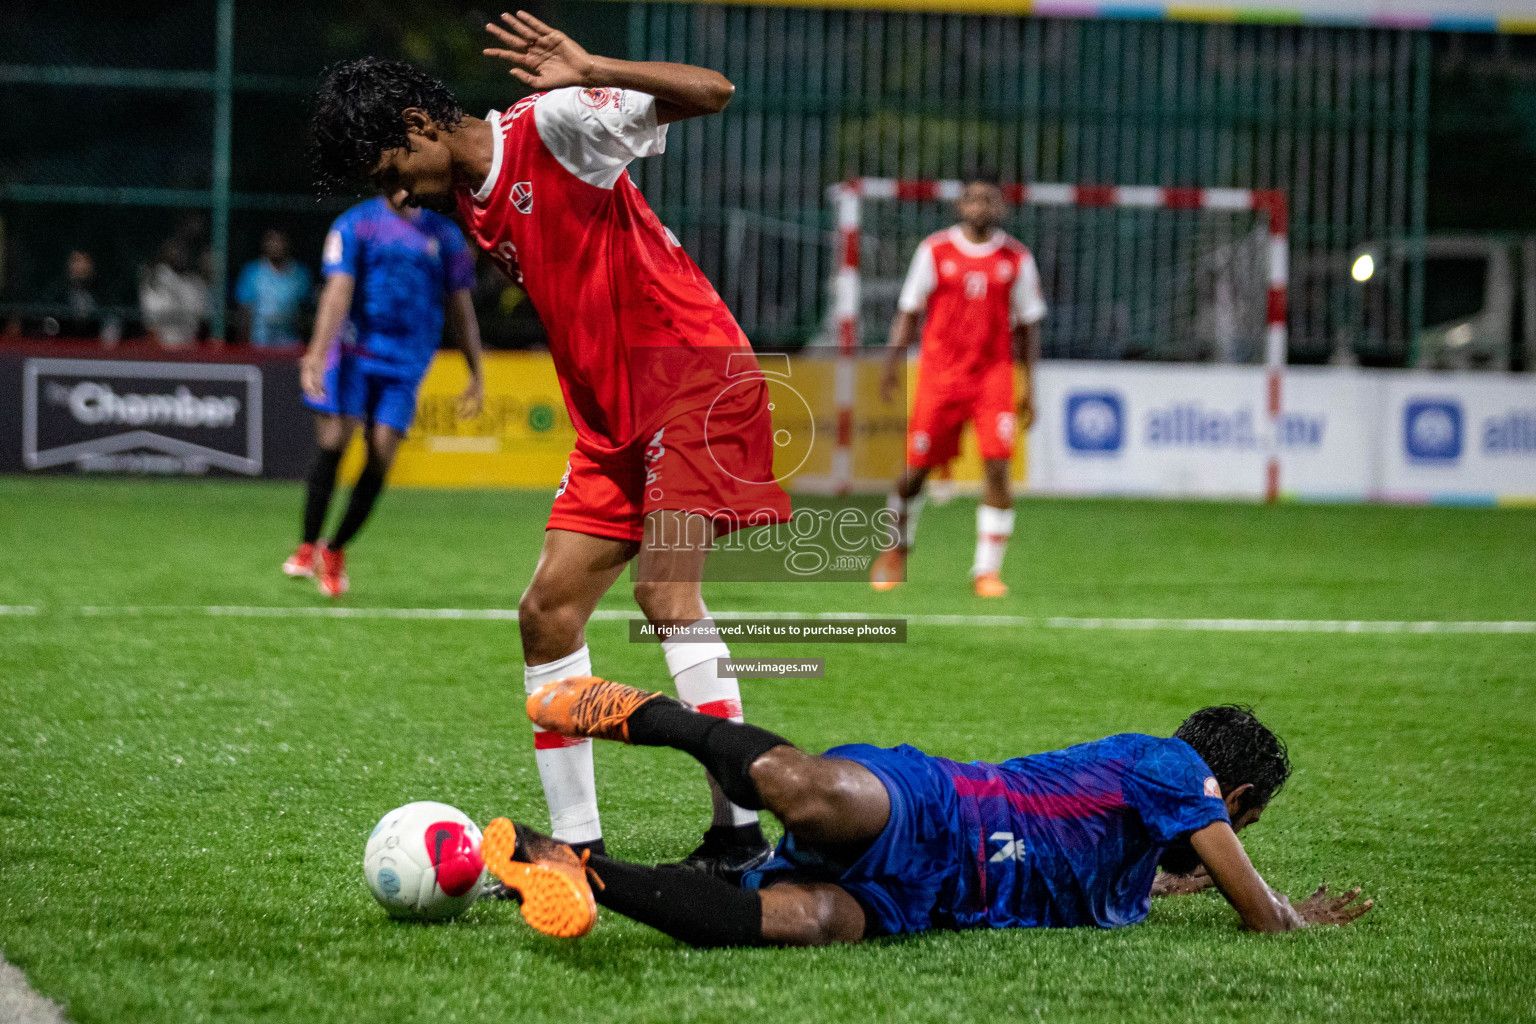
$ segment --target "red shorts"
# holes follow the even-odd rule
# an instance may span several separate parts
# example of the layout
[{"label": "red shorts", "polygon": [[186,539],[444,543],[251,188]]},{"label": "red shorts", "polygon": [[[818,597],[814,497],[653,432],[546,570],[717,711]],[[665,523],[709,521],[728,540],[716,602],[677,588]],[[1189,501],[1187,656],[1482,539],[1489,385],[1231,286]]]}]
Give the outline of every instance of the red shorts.
[{"label": "red shorts", "polygon": [[591,453],[579,447],[571,453],[546,528],[638,542],[644,537],[644,516],[657,510],[676,510],[698,514],[714,520],[719,536],[743,528],[787,521],[791,502],[773,474],[773,429],[766,388],[737,388],[710,407],[681,413],[618,452]]},{"label": "red shorts", "polygon": [[961,431],[967,421],[975,421],[980,457],[985,460],[1011,459],[1014,450],[1017,422],[1013,364],[1001,361],[987,371],[978,383],[968,383],[963,387],[926,387],[920,376],[907,436],[907,465],[916,468],[931,468],[946,464],[958,455]]}]

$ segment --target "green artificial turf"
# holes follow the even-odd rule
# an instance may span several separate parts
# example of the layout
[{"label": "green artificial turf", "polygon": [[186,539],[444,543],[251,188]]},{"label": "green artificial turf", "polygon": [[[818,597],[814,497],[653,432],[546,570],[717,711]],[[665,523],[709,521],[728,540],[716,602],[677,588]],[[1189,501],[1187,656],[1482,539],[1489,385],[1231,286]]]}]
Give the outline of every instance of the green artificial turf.
[{"label": "green artificial turf", "polygon": [[[906,645],[755,646],[738,652],[826,656],[826,680],[744,681],[748,717],[815,749],[846,741],[909,742],[951,757],[997,759],[1126,730],[1166,733],[1200,704],[1245,699],[1290,743],[1296,776],[1244,842],[1268,881],[1292,893],[1361,884],[1379,905],[1354,928],[1275,937],[1245,935],[1216,894],[1156,901],[1150,921],[1130,929],[941,934],[834,949],[695,951],[609,913],[587,939],[563,943],[530,933],[511,904],[480,904],[448,926],[388,922],[362,886],[363,839],[382,811],[411,799],[445,799],[482,822],[501,812],[545,821],[522,705],[519,638],[513,622],[209,617],[200,606],[319,606],[313,588],[276,573],[298,526],[300,490],[285,485],[0,479],[0,605],[36,606],[36,615],[0,615],[0,950],[78,1022],[287,1021],[913,1021],[1536,1020],[1530,977],[1536,958],[1536,636],[1173,632],[913,625]],[[1536,511],[1024,501],[1005,573],[1014,596],[981,603],[967,589],[974,506],[964,500],[926,512],[911,583],[889,596],[837,584],[717,584],[706,590],[716,611],[1453,620],[1536,620]],[[351,553],[352,607],[512,608],[535,561],[548,495],[391,491]],[[631,860],[670,859],[690,849],[708,813],[701,769],[677,752],[598,745],[599,789],[610,848]],[[667,683],[659,651],[629,643],[623,622],[591,625],[595,669],[647,687]],[[604,607],[633,608],[622,581]]]}]

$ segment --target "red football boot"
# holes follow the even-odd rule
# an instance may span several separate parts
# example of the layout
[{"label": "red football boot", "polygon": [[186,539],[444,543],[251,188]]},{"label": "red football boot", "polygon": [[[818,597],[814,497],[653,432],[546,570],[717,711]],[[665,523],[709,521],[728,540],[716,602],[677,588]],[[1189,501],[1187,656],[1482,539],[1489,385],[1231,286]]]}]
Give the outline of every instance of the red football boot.
[{"label": "red football boot", "polygon": [[310,578],[314,576],[316,545],[312,543],[303,543],[288,558],[282,565],[282,570],[288,577],[299,577]]},{"label": "red football boot", "polygon": [[343,550],[333,550],[321,543],[317,550],[320,560],[318,579],[318,587],[321,593],[328,597],[339,598],[349,590],[349,579],[345,570],[345,555]]}]

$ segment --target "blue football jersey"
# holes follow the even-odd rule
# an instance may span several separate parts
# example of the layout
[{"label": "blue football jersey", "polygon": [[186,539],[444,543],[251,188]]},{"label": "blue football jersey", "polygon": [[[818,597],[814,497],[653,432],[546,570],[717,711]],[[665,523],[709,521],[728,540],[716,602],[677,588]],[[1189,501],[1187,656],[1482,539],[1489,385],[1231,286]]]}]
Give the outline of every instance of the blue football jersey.
[{"label": "blue football jersey", "polygon": [[1189,745],[1178,739],[1126,733],[1071,747],[990,764],[938,760],[953,782],[957,798],[954,808],[964,856],[974,867],[958,873],[957,888],[945,902],[955,927],[1054,927],[1088,925],[1113,927],[1140,922],[1149,913],[1151,885],[1162,849],[1179,837],[1229,817],[1212,772]]},{"label": "blue football jersey", "polygon": [[335,220],[326,239],[323,255],[323,274],[346,273],[356,280],[344,352],[358,359],[365,372],[402,377],[423,376],[441,340],[447,295],[474,286],[474,258],[459,229],[451,220],[431,211],[411,209],[403,216],[394,212],[382,197],[352,207]]}]

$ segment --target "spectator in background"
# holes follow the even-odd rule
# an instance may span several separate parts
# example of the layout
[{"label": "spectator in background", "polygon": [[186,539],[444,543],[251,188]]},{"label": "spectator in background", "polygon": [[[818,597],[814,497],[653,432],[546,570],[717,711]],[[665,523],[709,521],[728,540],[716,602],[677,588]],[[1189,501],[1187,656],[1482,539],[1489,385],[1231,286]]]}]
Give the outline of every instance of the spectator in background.
[{"label": "spectator in background", "polygon": [[182,240],[173,237],[162,244],[158,263],[141,273],[139,298],[142,316],[147,330],[159,345],[169,348],[190,346],[196,342],[201,325],[209,310],[209,295],[205,281],[190,270],[188,249]]},{"label": "spectator in background", "polygon": [[106,345],[116,344],[122,328],[115,317],[103,315],[100,302],[101,291],[92,254],[82,249],[73,249],[68,254],[63,275],[53,286],[47,298],[57,309],[44,320],[44,333],[63,338],[101,338]]},{"label": "spectator in background", "polygon": [[309,269],[291,258],[288,239],[284,232],[269,228],[262,236],[261,257],[246,264],[239,276],[235,291],[235,300],[242,309],[250,344],[263,347],[282,347],[300,344],[299,323],[301,312],[311,299],[312,285]]}]

